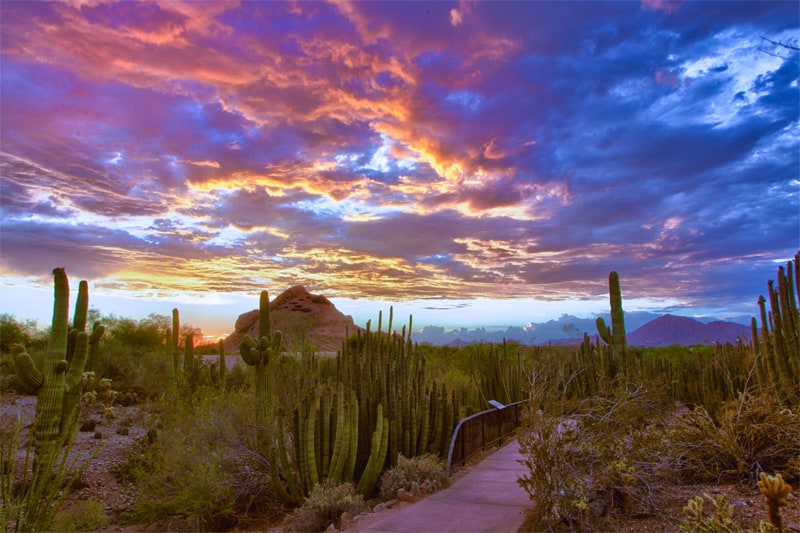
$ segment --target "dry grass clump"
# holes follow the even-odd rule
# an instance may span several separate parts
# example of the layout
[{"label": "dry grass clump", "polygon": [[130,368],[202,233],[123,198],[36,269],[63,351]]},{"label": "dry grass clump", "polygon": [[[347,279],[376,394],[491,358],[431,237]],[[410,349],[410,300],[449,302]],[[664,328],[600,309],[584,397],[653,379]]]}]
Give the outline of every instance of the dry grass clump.
[{"label": "dry grass clump", "polygon": [[674,469],[680,480],[690,482],[714,482],[747,479],[755,481],[761,471],[776,472],[788,469],[800,454],[800,407],[785,407],[775,396],[765,392],[759,393],[743,392],[737,399],[724,404],[715,421],[702,406],[698,406],[687,414],[674,420],[668,433]]}]

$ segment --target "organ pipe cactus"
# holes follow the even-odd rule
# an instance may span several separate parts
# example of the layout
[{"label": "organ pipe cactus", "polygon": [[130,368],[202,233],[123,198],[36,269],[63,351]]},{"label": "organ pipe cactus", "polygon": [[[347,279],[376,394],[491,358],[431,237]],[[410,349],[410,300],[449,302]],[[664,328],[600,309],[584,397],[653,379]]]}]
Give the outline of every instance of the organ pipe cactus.
[{"label": "organ pipe cactus", "polygon": [[609,275],[609,289],[611,312],[611,329],[608,328],[601,316],[596,319],[597,330],[600,336],[606,344],[610,346],[614,356],[623,358],[623,369],[627,349],[625,327],[619,278],[618,273],[613,270]]},{"label": "organ pipe cactus", "polygon": [[372,442],[370,455],[366,466],[359,481],[356,489],[358,493],[367,496],[372,492],[384,467],[388,450],[389,430],[389,423],[388,418],[384,417],[382,405],[378,403],[377,412],[376,428],[372,435]]},{"label": "organ pipe cactus", "polygon": [[[63,268],[53,269],[54,282],[54,304],[51,330],[42,370],[36,368],[30,356],[21,349],[15,358],[15,365],[18,377],[26,387],[37,392],[37,407],[34,425],[34,436],[39,450],[57,443],[59,439],[68,428],[71,416],[77,403],[73,398],[81,385],[81,379],[88,352],[89,338],[85,331],[76,331],[71,363],[67,361],[69,332],[68,325],[69,287],[67,275]],[[88,289],[84,287],[82,297],[88,302]]]}]

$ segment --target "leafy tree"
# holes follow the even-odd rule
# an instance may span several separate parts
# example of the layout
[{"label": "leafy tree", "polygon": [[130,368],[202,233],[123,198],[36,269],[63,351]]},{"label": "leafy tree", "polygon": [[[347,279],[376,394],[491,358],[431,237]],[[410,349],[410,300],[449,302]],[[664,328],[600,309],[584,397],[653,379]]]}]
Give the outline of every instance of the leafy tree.
[{"label": "leafy tree", "polygon": [[39,349],[43,347],[45,342],[44,336],[44,332],[39,329],[35,320],[27,320],[20,322],[12,314],[4,313],[0,315],[0,351],[5,352],[10,352],[11,348],[14,344],[21,344],[25,346],[29,349]]}]

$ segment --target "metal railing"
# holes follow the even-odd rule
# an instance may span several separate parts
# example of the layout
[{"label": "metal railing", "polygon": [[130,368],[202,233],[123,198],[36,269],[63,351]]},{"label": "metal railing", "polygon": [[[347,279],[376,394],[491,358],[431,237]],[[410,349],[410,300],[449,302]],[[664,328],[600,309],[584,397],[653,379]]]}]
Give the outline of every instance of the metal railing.
[{"label": "metal railing", "polygon": [[489,447],[503,444],[505,440],[513,436],[520,423],[523,406],[528,400],[513,403],[499,408],[495,408],[481,412],[460,420],[453,432],[449,449],[446,468],[449,475],[452,467],[465,464],[470,458],[484,451]]}]

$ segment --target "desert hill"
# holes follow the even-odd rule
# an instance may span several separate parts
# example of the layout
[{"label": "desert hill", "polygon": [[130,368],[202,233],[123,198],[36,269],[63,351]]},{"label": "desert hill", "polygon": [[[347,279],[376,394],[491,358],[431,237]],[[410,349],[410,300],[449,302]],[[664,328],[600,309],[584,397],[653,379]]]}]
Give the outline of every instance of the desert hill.
[{"label": "desert hill", "polygon": [[715,343],[736,342],[737,338],[748,339],[750,335],[750,328],[737,323],[718,321],[703,323],[691,318],[667,314],[649,322],[627,335],[627,344],[649,347],[675,345],[706,345]]},{"label": "desert hill", "polygon": [[[354,323],[353,318],[340,312],[325,296],[311,294],[302,286],[298,285],[286,290],[270,302],[270,315],[273,331],[278,330],[282,332],[290,349],[299,349],[305,333],[307,341],[315,351],[326,352],[334,352],[340,349],[342,341],[348,333],[352,335],[359,329]],[[240,341],[247,335],[257,339],[258,334],[259,310],[255,309],[239,316],[236,321],[234,332],[224,339],[226,352],[238,354]]]}]

